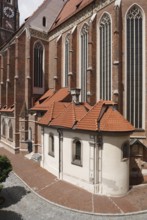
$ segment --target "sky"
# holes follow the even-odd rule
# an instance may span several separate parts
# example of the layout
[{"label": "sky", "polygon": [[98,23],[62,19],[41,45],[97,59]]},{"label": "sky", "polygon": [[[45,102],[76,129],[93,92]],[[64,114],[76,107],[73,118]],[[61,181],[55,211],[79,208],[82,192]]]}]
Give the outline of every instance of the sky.
[{"label": "sky", "polygon": [[20,26],[24,21],[24,19],[30,16],[43,1],[44,0],[18,0],[19,7],[20,17]]}]

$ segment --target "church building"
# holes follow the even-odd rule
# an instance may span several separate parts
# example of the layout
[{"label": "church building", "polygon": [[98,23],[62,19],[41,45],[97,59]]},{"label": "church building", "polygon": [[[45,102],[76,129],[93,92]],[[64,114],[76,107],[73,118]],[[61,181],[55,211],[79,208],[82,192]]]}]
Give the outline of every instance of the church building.
[{"label": "church building", "polygon": [[[146,70],[147,46],[146,38],[147,34],[147,5],[145,0],[95,0],[45,0],[35,12],[18,28],[19,22],[18,2],[13,0],[9,1],[0,0],[1,15],[0,32],[1,41],[0,58],[0,98],[1,144],[14,153],[27,152],[34,158],[40,161],[40,165],[59,178],[81,187],[93,193],[117,195],[124,195],[129,189],[130,185],[145,182],[147,174],[147,120],[146,116],[147,108],[146,84],[147,78]],[[9,23],[13,27],[11,31]]]},{"label": "church building", "polygon": [[0,0],[0,33],[0,46],[2,46],[2,44],[8,41],[14,34],[17,31],[19,27],[19,16],[18,1],[16,0],[4,0],[6,1]]}]

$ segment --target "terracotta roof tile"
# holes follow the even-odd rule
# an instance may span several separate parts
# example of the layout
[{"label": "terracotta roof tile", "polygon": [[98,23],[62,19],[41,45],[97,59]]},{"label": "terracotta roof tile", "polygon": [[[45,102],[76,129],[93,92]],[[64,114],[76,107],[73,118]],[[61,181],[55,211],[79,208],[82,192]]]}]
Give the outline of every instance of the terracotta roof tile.
[{"label": "terracotta roof tile", "polygon": [[56,126],[69,128],[73,128],[73,127],[77,121],[78,122],[87,112],[86,108],[82,105],[76,105],[76,104],[72,102],[67,108],[64,112],[63,112],[55,119],[50,123],[50,126]]},{"label": "terracotta roof tile", "polygon": [[68,0],[65,5],[61,11],[59,15],[55,21],[55,22],[52,28],[53,28],[60,24],[66,20],[70,17],[72,16],[79,11],[85,7],[89,4],[95,0]]},{"label": "terracotta roof tile", "polygon": [[0,110],[1,114],[2,112],[9,113],[10,113],[14,111],[14,104],[9,107],[6,106],[6,105],[1,108]]},{"label": "terracotta roof tile", "polygon": [[[70,93],[68,89],[69,88],[63,88],[61,89],[56,92],[51,96],[47,98],[42,102],[37,102],[31,110],[40,111],[47,111],[50,105],[55,102],[63,101],[67,101],[67,100],[71,101],[71,98]],[[49,94],[49,91],[48,92]]]},{"label": "terracotta roof tile", "polygon": [[48,125],[51,121],[52,120],[56,118],[59,114],[65,110],[65,107],[66,109],[69,104],[70,106],[70,103],[59,102],[56,102],[52,103],[48,109],[48,110],[42,117],[38,122],[39,124],[44,125]]},{"label": "terracotta roof tile", "polygon": [[[126,120],[124,118],[114,107],[114,103],[110,101],[100,101],[86,114],[76,126],[76,129],[88,130],[95,131],[103,131],[114,132],[112,131],[119,132],[130,132],[134,131],[134,127]],[[100,123],[97,122],[99,121]]]}]

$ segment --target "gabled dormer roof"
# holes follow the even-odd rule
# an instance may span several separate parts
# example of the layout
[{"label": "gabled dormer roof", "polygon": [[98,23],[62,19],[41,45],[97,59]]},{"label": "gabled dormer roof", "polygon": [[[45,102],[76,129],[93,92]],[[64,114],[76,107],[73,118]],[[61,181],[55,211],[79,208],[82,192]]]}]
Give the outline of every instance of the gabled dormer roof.
[{"label": "gabled dormer roof", "polygon": [[95,105],[79,122],[76,127],[76,129],[92,131],[112,132],[132,132],[136,129],[116,110],[116,108],[115,103],[110,101],[99,101],[99,102],[95,104]]},{"label": "gabled dormer roof", "polygon": [[[65,5],[66,0],[44,0],[43,2],[33,13],[26,21],[26,26],[30,26],[28,27],[39,30],[47,33],[50,29],[56,19],[56,18],[60,12],[63,7],[64,3]],[[45,18],[46,22],[45,21],[46,25],[43,25],[43,18]]]}]

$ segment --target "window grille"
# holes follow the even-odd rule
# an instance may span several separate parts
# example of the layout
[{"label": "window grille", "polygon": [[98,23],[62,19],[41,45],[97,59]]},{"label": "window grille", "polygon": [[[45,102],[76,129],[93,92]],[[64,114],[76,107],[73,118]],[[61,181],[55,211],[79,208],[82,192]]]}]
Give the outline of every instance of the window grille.
[{"label": "window grille", "polygon": [[112,88],[111,81],[111,60],[111,23],[110,18],[108,14],[104,14],[100,22],[100,99],[107,100],[111,100],[111,86]]},{"label": "window grille", "polygon": [[43,45],[42,47],[41,42],[40,44],[39,42],[35,44],[34,51],[34,87],[37,87],[42,88],[43,86]]},{"label": "window grille", "polygon": [[70,35],[67,35],[66,39],[65,40],[65,87],[69,86],[68,85],[68,80],[69,66],[69,59],[70,53],[69,55],[70,47]]},{"label": "window grille", "polygon": [[88,25],[85,24],[82,29],[81,32],[81,101],[83,102],[87,101],[87,75],[88,59]]},{"label": "window grille", "polygon": [[142,121],[143,99],[143,48],[143,20],[141,11],[139,7],[137,6],[133,6],[129,11],[127,15],[127,28],[126,32],[127,36],[126,35],[127,45],[127,72],[126,74],[127,92],[126,96],[127,100],[127,118],[137,129],[142,128]]}]

